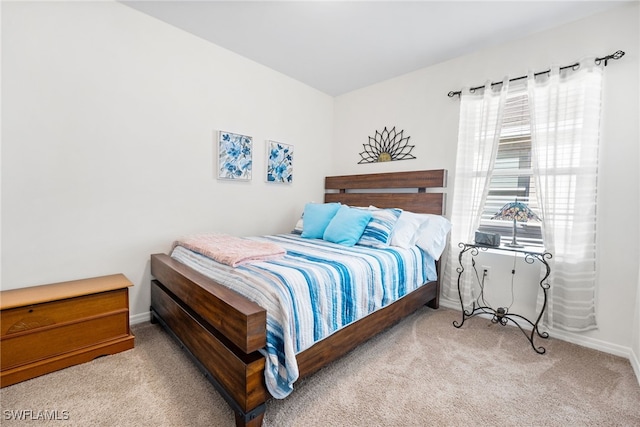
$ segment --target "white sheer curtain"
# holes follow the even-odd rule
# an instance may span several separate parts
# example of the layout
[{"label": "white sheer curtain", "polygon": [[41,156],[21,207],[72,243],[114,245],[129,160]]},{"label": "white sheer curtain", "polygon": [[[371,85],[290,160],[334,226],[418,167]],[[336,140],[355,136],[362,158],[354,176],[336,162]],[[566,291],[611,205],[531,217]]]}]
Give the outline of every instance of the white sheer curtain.
[{"label": "white sheer curtain", "polygon": [[[458,276],[457,269],[460,265],[458,261],[459,242],[473,242],[475,230],[479,227],[480,218],[488,192],[490,179],[496,157],[502,123],[503,110],[508,89],[509,79],[505,78],[498,91],[494,91],[489,82],[479,94],[472,93],[468,90],[462,90],[460,105],[460,117],[451,222],[450,243],[445,263],[442,296],[448,300],[459,301],[457,282]],[[461,280],[461,289],[463,300],[470,305],[475,298],[473,294],[473,274],[463,274]],[[471,256],[463,256],[463,265],[466,271],[471,270]]]},{"label": "white sheer curtain", "polygon": [[572,331],[583,331],[597,328],[595,313],[596,253],[596,209],[598,154],[602,77],[602,69],[596,65],[592,57],[581,62],[577,71],[560,72],[558,67],[552,67],[549,77],[535,77],[529,73],[528,84],[532,124],[531,128],[533,167],[543,221],[542,225],[545,248],[552,253],[547,309],[542,320],[546,326]]}]

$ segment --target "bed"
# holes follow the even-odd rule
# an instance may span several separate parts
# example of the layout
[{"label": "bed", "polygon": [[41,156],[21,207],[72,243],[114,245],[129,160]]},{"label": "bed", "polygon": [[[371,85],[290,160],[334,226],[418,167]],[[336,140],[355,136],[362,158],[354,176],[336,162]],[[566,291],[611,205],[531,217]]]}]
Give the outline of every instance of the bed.
[{"label": "bed", "polygon": [[[158,322],[178,342],[234,410],[236,426],[261,426],[267,402],[272,396],[265,380],[272,366],[268,351],[271,341],[267,326],[268,320],[267,311],[260,305],[215,280],[197,265],[188,266],[178,255],[152,254],[151,259],[151,314],[153,322]],[[428,170],[325,177],[325,203],[340,203],[344,205],[362,207],[374,206],[380,209],[396,208],[420,214],[444,215],[446,170]],[[353,322],[347,322],[325,337],[295,354],[297,379],[310,375],[330,363],[426,304],[434,309],[439,307],[439,277],[424,275],[431,278],[426,283],[410,289],[395,301],[375,308],[371,313]],[[299,244],[299,236],[280,235],[267,237],[283,245]],[[434,258],[435,274],[440,264]]]}]

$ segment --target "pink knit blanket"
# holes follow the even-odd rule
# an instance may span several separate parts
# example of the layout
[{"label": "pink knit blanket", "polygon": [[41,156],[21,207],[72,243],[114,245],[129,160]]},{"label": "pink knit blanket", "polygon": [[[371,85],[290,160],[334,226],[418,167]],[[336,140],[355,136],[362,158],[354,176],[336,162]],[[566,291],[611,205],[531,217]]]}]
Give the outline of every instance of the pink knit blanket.
[{"label": "pink knit blanket", "polygon": [[282,257],[286,254],[285,250],[276,244],[267,242],[262,242],[223,234],[212,233],[198,235],[178,240],[173,243],[172,249],[177,246],[181,246],[208,257],[218,262],[234,267],[246,263],[274,259]]}]

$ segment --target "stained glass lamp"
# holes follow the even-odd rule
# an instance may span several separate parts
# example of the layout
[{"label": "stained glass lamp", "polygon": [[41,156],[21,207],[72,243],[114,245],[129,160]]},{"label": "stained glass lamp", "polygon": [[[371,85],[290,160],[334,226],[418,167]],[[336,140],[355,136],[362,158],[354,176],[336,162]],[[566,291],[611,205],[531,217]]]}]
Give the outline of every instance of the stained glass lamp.
[{"label": "stained glass lamp", "polygon": [[515,202],[511,202],[504,205],[491,219],[509,220],[513,220],[513,237],[511,242],[504,245],[510,247],[520,248],[525,247],[517,243],[517,222],[526,222],[530,220],[541,220],[526,204],[519,202],[516,197]]}]

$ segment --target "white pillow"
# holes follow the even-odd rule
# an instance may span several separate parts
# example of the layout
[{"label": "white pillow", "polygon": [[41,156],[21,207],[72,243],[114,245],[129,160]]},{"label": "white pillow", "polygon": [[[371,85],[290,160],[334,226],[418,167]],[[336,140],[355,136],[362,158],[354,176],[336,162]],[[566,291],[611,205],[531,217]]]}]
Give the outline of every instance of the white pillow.
[{"label": "white pillow", "polygon": [[303,218],[301,217],[296,223],[293,230],[292,231],[293,234],[302,234],[303,228]]},{"label": "white pillow", "polygon": [[400,247],[405,249],[415,245],[415,241],[417,237],[417,232],[420,226],[423,222],[427,221],[428,217],[426,214],[419,214],[408,211],[402,211],[392,231],[390,242],[390,245]]},{"label": "white pillow", "polygon": [[443,252],[447,242],[447,236],[451,228],[451,224],[449,220],[442,216],[438,215],[424,214],[427,216],[427,220],[421,224],[417,232],[417,237],[415,241],[415,244],[425,251],[435,259],[439,259]]}]

